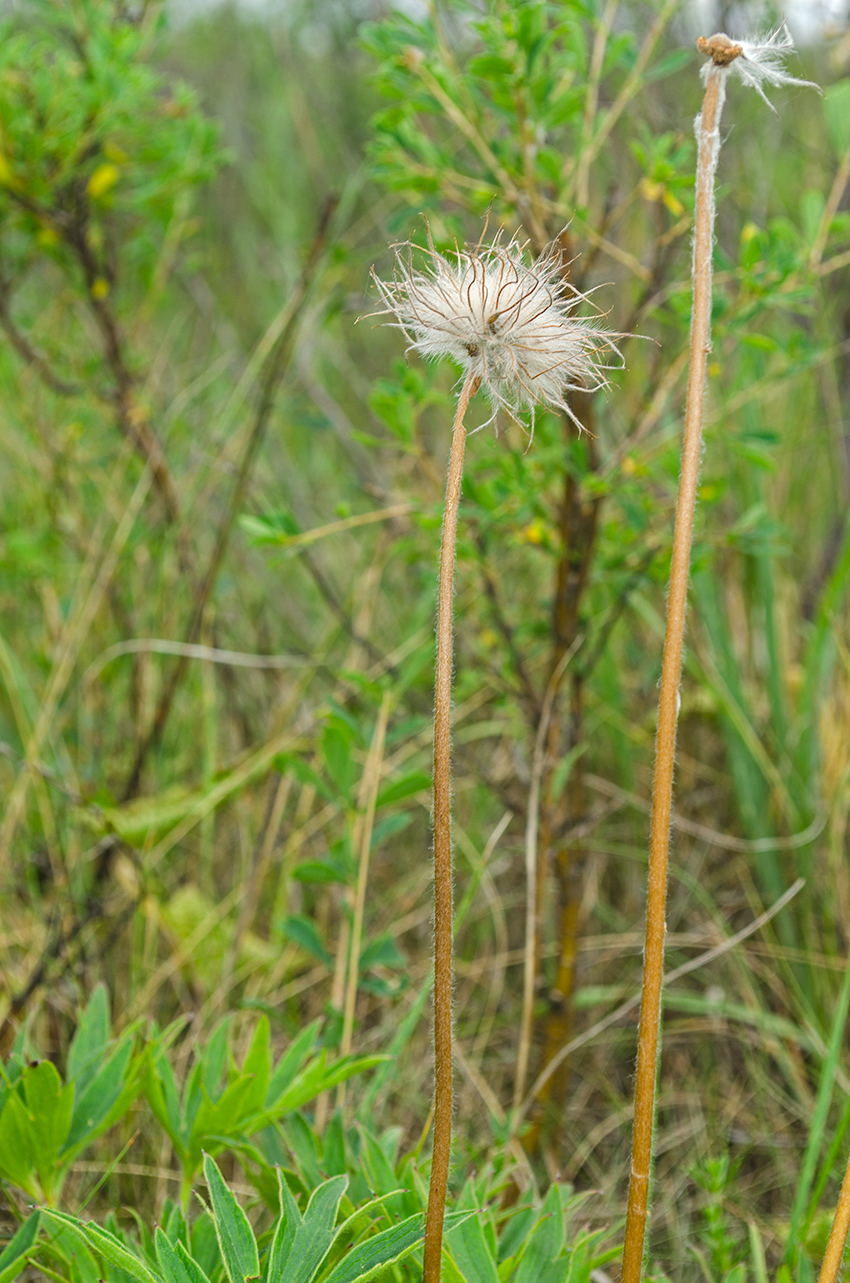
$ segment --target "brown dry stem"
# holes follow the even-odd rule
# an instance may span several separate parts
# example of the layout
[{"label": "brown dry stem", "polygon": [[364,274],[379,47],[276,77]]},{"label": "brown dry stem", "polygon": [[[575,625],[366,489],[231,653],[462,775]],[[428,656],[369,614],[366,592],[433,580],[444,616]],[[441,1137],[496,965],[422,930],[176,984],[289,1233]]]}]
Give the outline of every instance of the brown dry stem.
[{"label": "brown dry stem", "polygon": [[464,420],[469,401],[478,389],[479,379],[470,375],[462,388],[455,416],[448,470],[440,557],[436,663],[433,762],[434,899],[434,1035],[435,1079],[432,1161],[424,1243],[424,1283],[440,1283],[442,1238],[451,1149],[453,1097],[452,1042],[452,914],[451,768],[450,764],[453,630],[453,584],[457,526],[466,436]]},{"label": "brown dry stem", "polygon": [[826,1248],[818,1283],[836,1283],[843,1258],[850,1224],[850,1160],[848,1160],[837,1207]]},{"label": "brown dry stem", "polygon": [[712,55],[714,63],[707,80],[699,131],[693,269],[693,298],[689,375],[684,436],[672,554],[659,705],[652,801],[643,980],[639,1029],[631,1166],[621,1283],[640,1283],[648,1208],[662,992],[668,859],[679,695],[693,525],[701,450],[705,381],[710,338],[714,205],[713,190],[718,142],[717,135],[727,65],[737,54],[714,39],[697,43],[701,50]]}]

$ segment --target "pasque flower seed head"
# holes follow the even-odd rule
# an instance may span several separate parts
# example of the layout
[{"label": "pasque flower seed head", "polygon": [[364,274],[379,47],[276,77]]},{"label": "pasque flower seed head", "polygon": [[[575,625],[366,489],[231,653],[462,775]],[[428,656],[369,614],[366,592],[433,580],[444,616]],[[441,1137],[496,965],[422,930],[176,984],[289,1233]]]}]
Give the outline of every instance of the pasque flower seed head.
[{"label": "pasque flower seed head", "polygon": [[607,384],[605,356],[621,359],[615,341],[619,336],[599,326],[595,318],[575,317],[574,310],[588,298],[567,284],[559,251],[548,252],[529,264],[517,239],[503,246],[498,237],[493,243],[457,250],[451,260],[429,246],[423,269],[413,267],[413,245],[397,246],[395,272],[391,282],[374,277],[385,306],[377,315],[393,315],[414,349],[425,357],[451,356],[462,368],[466,379],[478,380],[496,412],[500,405],[515,418],[525,406],[532,410],[539,404],[560,408],[581,428],[567,400],[568,391],[592,391]]},{"label": "pasque flower seed head", "polygon": [[795,49],[793,38],[784,22],[773,30],[762,35],[736,41],[722,34],[697,40],[697,46],[701,52],[712,55],[713,60],[706,63],[702,70],[703,80],[707,78],[713,64],[727,66],[747,86],[755,89],[771,109],[775,110],[764,92],[764,83],[774,87],[793,85],[821,89],[816,83],[791,76],[785,69],[785,56]]}]

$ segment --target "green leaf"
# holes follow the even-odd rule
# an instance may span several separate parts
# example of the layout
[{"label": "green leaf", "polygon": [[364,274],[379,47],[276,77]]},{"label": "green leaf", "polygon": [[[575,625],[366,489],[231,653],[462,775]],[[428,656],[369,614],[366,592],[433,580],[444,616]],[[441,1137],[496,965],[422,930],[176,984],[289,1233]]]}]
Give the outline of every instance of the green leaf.
[{"label": "green leaf", "polygon": [[67,1081],[74,1081],[78,1092],[82,1089],[82,1085],[77,1081],[86,1069],[90,1068],[96,1060],[102,1056],[109,1042],[110,1028],[108,994],[104,984],[100,983],[95,986],[88,1004],[80,1016],[77,1028],[69,1049],[67,1064]]},{"label": "green leaf", "polygon": [[266,1111],[273,1109],[286,1090],[295,1079],[308,1057],[315,1043],[320,1021],[317,1020],[308,1025],[294,1040],[274,1069],[270,1079],[265,1104]]},{"label": "green leaf", "polygon": [[323,943],[316,927],[312,920],[300,915],[290,915],[285,920],[282,926],[282,934],[293,941],[306,951],[327,965],[331,965],[333,960]]},{"label": "green leaf", "polygon": [[284,511],[260,516],[243,515],[238,518],[240,527],[258,544],[286,544],[292,536],[300,533],[300,527],[290,513]]},{"label": "green leaf", "polygon": [[171,1141],[177,1155],[181,1162],[186,1158],[188,1137],[181,1123],[179,1099],[172,1069],[167,1057],[160,1051],[149,1048],[146,1060],[146,1070],[144,1084],[145,1094],[152,1111]]},{"label": "green leaf", "polygon": [[198,1263],[194,1261],[181,1242],[174,1247],[162,1229],[158,1227],[155,1234],[156,1256],[162,1273],[167,1283],[209,1283],[207,1276]]},{"label": "green leaf", "polygon": [[242,1067],[242,1075],[251,1078],[251,1088],[245,1101],[245,1109],[255,1112],[261,1109],[266,1097],[272,1063],[269,1045],[270,1031],[268,1019],[264,1014],[259,1021],[253,1036],[251,1044]]},{"label": "green leaf", "polygon": [[301,1071],[269,1112],[278,1115],[298,1109],[321,1093],[359,1073],[385,1061],[385,1056],[345,1057],[328,1067],[325,1064],[325,1053],[323,1049],[320,1058],[312,1062]]},{"label": "green leaf", "polygon": [[342,861],[336,860],[330,857],[322,859],[302,861],[293,871],[293,876],[297,881],[322,885],[339,884],[348,885],[352,880],[351,872]]},{"label": "green leaf", "polygon": [[49,1061],[43,1061],[25,1069],[15,1090],[7,1099],[0,1121],[0,1174],[37,1197],[39,1193],[32,1180],[32,1172],[36,1173],[44,1194],[49,1196],[59,1175],[57,1160],[61,1148],[68,1134],[73,1109],[74,1091],[73,1085],[63,1086],[57,1070]]},{"label": "green leaf", "polygon": [[26,1254],[33,1246],[37,1238],[41,1212],[37,1210],[31,1214],[19,1228],[0,1255],[0,1283],[10,1283],[27,1264]]},{"label": "green leaf", "polygon": [[[552,1273],[552,1266],[564,1248],[564,1227],[559,1188],[553,1183],[542,1206],[540,1219],[532,1231],[525,1246],[519,1266],[514,1277],[514,1283],[536,1283]],[[568,1263],[568,1258],[560,1258],[561,1270],[555,1272],[565,1276]]]},{"label": "green leaf", "polygon": [[286,1271],[285,1283],[310,1283],[330,1250],[338,1232],[334,1227],[339,1204],[348,1184],[348,1176],[337,1176],[323,1183],[314,1190],[308,1203],[302,1222],[297,1228],[289,1255],[290,1266]]},{"label": "green leaf", "polygon": [[44,1214],[60,1224],[65,1229],[71,1232],[72,1236],[80,1239],[108,1261],[124,1271],[140,1283],[162,1283],[158,1276],[152,1272],[140,1258],[126,1248],[116,1236],[92,1222],[84,1224],[75,1217],[44,1208]]},{"label": "green leaf", "polygon": [[91,1245],[82,1225],[70,1216],[44,1208],[42,1214],[53,1223],[49,1226],[45,1226],[44,1250],[49,1257],[60,1260],[68,1273],[68,1263],[73,1262],[73,1269],[69,1272],[74,1283],[97,1283],[102,1278],[103,1268],[102,1262],[96,1260],[91,1251]]},{"label": "green leaf", "polygon": [[116,1236],[90,1221],[85,1228],[91,1245],[107,1260],[118,1267],[141,1283],[162,1283],[157,1275],[137,1256],[122,1244]]},{"label": "green leaf", "polygon": [[408,1255],[422,1242],[424,1235],[424,1217],[422,1213],[417,1213],[396,1225],[392,1226],[352,1248],[332,1270],[323,1283],[363,1283],[385,1268],[401,1260]]},{"label": "green leaf", "polygon": [[62,1151],[63,1160],[67,1161],[77,1152],[108,1128],[126,1111],[141,1088],[142,1057],[137,1057],[136,1064],[130,1069],[133,1047],[133,1039],[123,1041],[102,1067],[91,1077],[81,1092],[77,1081],[70,1129]]},{"label": "green leaf", "polygon": [[259,1259],[256,1240],[246,1215],[225,1183],[217,1166],[209,1155],[205,1155],[203,1165],[204,1175],[208,1186],[217,1236],[225,1267],[231,1283],[246,1283],[246,1280],[258,1278],[260,1274]]},{"label": "green leaf", "polygon": [[252,1077],[241,1074],[222,1094],[216,1102],[205,1096],[192,1125],[192,1132],[188,1149],[188,1160],[194,1167],[201,1163],[203,1144],[215,1138],[220,1142],[232,1137],[238,1137],[247,1121],[254,1118],[256,1112],[248,1108],[254,1084]]},{"label": "green leaf", "polygon": [[480,1215],[470,1217],[446,1235],[446,1244],[454,1261],[466,1283],[499,1283],[497,1267],[486,1240]]},{"label": "green leaf", "polygon": [[276,1283],[283,1278],[284,1270],[288,1261],[298,1228],[302,1223],[300,1212],[288,1185],[282,1169],[278,1166],[277,1173],[280,1207],[280,1218],[277,1224],[270,1253],[268,1268],[268,1283]]},{"label": "green leaf", "polygon": [[338,719],[333,718],[328,721],[322,736],[322,753],[326,772],[343,798],[348,798],[357,775],[357,767],[352,755],[353,736],[349,727]]},{"label": "green leaf", "polygon": [[389,785],[379,793],[377,800],[377,809],[405,799],[420,792],[430,790],[432,781],[430,773],[422,771],[414,771]]},{"label": "green leaf", "polygon": [[850,145],[850,78],[845,78],[827,88],[824,95],[824,109],[829,137],[836,153],[842,157]]},{"label": "green leaf", "polygon": [[399,950],[395,940],[389,933],[383,933],[365,947],[361,952],[359,960],[360,971],[366,971],[373,966],[401,967],[405,965],[406,960]]}]

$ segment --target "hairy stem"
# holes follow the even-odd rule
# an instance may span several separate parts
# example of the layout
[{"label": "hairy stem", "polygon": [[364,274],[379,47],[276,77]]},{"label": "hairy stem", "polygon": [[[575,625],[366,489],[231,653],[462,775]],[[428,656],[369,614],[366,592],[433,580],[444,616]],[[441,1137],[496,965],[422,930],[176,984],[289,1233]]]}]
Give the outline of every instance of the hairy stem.
[{"label": "hairy stem", "polygon": [[836,1283],[844,1254],[850,1223],[850,1159],[843,1180],[838,1203],[826,1248],[818,1283]]},{"label": "hairy stem", "polygon": [[433,791],[434,875],[434,1033],[435,1079],[432,1162],[425,1232],[424,1257],[424,1283],[440,1283],[442,1237],[451,1148],[453,1097],[452,1039],[452,849],[451,826],[451,718],[453,626],[453,584],[457,526],[466,436],[464,420],[469,401],[478,389],[480,380],[471,374],[460,393],[454,424],[448,470],[440,557],[435,688]]},{"label": "hairy stem", "polygon": [[680,679],[692,536],[701,449],[704,394],[710,335],[714,209],[714,182],[719,146],[719,122],[728,71],[714,62],[709,71],[701,114],[697,121],[698,151],[693,267],[693,297],[689,377],[679,487],[673,543],[659,705],[652,799],[644,964],[639,1031],[631,1166],[621,1283],[639,1283],[643,1262],[653,1137],[663,972],[668,855]]}]

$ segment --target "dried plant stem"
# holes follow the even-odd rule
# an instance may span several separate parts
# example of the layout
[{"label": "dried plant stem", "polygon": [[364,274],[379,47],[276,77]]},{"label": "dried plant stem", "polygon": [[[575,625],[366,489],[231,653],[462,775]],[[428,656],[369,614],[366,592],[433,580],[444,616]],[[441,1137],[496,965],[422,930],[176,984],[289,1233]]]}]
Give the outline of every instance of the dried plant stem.
[{"label": "dried plant stem", "polygon": [[424,1242],[424,1283],[440,1283],[442,1234],[450,1160],[453,1100],[452,1043],[452,912],[451,772],[450,767],[453,627],[453,583],[457,526],[466,436],[464,418],[469,402],[481,383],[477,375],[471,374],[462,387],[455,416],[448,470],[440,557],[435,688],[433,794],[434,870],[434,1033],[435,1079],[432,1161]]},{"label": "dried plant stem", "polygon": [[850,1159],[843,1180],[838,1203],[824,1256],[818,1283],[836,1283],[844,1254],[850,1223]]},{"label": "dried plant stem", "polygon": [[663,973],[667,874],[680,679],[693,525],[701,449],[705,379],[710,339],[714,205],[714,179],[719,148],[719,120],[725,94],[727,68],[714,64],[709,71],[699,124],[693,271],[693,299],[690,350],[690,366],[678,498],[674,532],[660,692],[652,800],[643,981],[641,998],[631,1166],[621,1283],[639,1283],[642,1269],[650,1180]]}]

